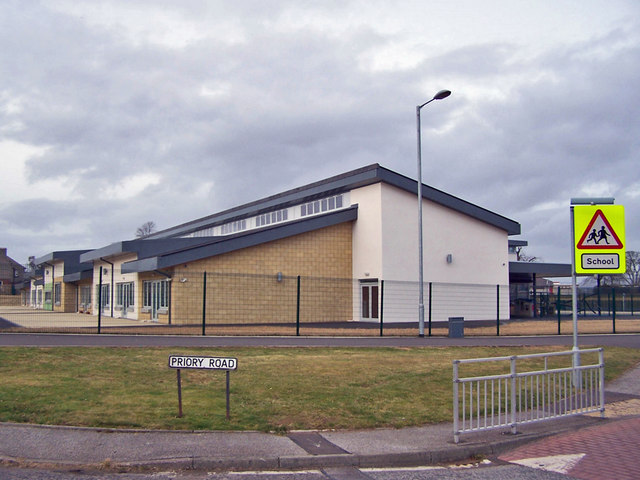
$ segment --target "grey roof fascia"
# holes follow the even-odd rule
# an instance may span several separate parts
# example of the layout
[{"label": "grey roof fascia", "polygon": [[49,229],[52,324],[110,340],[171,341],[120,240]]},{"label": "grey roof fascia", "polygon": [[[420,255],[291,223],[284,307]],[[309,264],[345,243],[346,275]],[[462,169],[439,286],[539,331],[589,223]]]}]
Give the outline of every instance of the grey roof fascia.
[{"label": "grey roof fascia", "polygon": [[122,273],[126,273],[147,272],[159,270],[162,267],[159,267],[159,262],[160,256],[156,256],[133,261],[124,263],[122,264],[121,269]]},{"label": "grey roof fascia", "polygon": [[530,262],[509,262],[509,272],[519,274],[533,274],[550,277],[566,277],[571,276],[571,264],[548,263]]},{"label": "grey roof fascia", "polygon": [[128,273],[141,272],[157,270],[195,261],[285,238],[357,219],[357,205],[353,205],[347,208],[291,222],[280,224],[257,230],[253,230],[225,237],[208,237],[208,243],[167,253],[153,257],[125,263],[122,266],[122,273]]},{"label": "grey roof fascia", "polygon": [[81,263],[79,259],[80,255],[90,251],[86,249],[84,250],[62,251],[54,251],[35,259],[34,262],[37,266],[38,265],[55,261],[61,261],[78,264]]},{"label": "grey roof fascia", "polygon": [[205,217],[198,219],[149,235],[145,239],[162,238],[188,234],[203,228],[222,224],[239,219],[253,216],[279,208],[283,208],[300,203],[310,199],[342,193],[358,186],[376,183],[380,180],[377,178],[379,165],[375,164],[342,174],[304,186],[296,188]]},{"label": "grey roof fascia", "polygon": [[524,240],[515,240],[509,239],[508,242],[509,247],[528,246],[528,241]]},{"label": "grey roof fascia", "polygon": [[75,272],[68,274],[63,275],[63,281],[66,283],[72,283],[87,279],[91,279],[93,276],[93,268],[87,269]]},{"label": "grey roof fascia", "polygon": [[92,250],[80,256],[80,262],[91,262],[100,259],[104,257],[108,257],[121,254],[127,252],[128,244],[132,243],[128,241],[121,241],[110,244],[104,247]]},{"label": "grey roof fascia", "polygon": [[[376,164],[368,166],[300,187],[215,214],[188,222],[153,234],[144,238],[148,239],[174,237],[188,234],[201,229],[256,215],[278,208],[282,208],[304,202],[308,200],[345,192],[356,188],[381,182],[387,183],[417,195],[417,181]],[[423,184],[423,197],[437,203],[504,230],[510,235],[516,235],[521,233],[521,228],[519,223],[500,215],[427,185]]]}]

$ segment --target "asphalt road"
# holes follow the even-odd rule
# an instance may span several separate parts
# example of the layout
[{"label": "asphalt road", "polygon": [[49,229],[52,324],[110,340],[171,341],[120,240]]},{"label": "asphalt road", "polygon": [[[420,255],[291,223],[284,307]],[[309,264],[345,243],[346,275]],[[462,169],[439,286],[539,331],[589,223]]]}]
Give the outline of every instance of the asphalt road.
[{"label": "asphalt road", "polygon": [[[448,338],[444,337],[350,337],[287,337],[179,336],[123,335],[30,334],[0,333],[0,346],[20,346],[53,347],[72,346],[87,347],[226,347],[403,347],[454,346],[552,346],[563,345],[570,348],[573,342],[572,335],[551,336],[483,337]],[[640,334],[611,334],[607,335],[580,335],[579,346],[613,346],[633,348],[640,348]]]},{"label": "asphalt road", "polygon": [[565,480],[568,476],[516,465],[492,465],[461,468],[441,467],[410,468],[404,469],[367,469],[359,470],[354,468],[318,470],[294,472],[275,472],[271,473],[261,472],[216,473],[202,472],[162,472],[139,474],[132,473],[68,472],[7,468],[0,467],[0,478],[10,480],[160,480],[308,480],[449,480],[453,479],[462,480]]}]

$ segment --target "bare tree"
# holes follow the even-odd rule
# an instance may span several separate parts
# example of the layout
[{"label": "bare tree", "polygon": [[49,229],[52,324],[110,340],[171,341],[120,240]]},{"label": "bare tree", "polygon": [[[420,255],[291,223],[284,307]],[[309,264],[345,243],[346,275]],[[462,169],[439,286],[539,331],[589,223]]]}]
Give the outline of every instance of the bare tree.
[{"label": "bare tree", "polygon": [[135,234],[137,238],[141,238],[151,234],[155,232],[156,228],[155,222],[151,221],[148,221],[139,227],[138,227]]},{"label": "bare tree", "polygon": [[516,259],[519,262],[535,262],[539,261],[539,258],[534,256],[530,256],[525,253],[523,246],[515,247]]},{"label": "bare tree", "polygon": [[640,252],[636,251],[626,251],[626,272],[624,276],[625,283],[630,286],[640,286]]}]

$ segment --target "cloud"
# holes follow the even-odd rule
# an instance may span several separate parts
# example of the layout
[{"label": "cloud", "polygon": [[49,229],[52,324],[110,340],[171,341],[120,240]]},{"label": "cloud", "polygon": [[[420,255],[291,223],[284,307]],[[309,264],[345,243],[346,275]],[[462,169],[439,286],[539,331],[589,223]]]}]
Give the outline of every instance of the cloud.
[{"label": "cloud", "polygon": [[[64,248],[93,248],[133,236],[138,225],[152,219],[160,229],[374,162],[415,177],[415,106],[443,87],[453,90],[453,96],[429,105],[422,114],[424,182],[521,222],[529,253],[552,261],[567,261],[568,204],[570,197],[605,192],[629,203],[630,210],[640,207],[637,184],[638,119],[633,108],[638,104],[639,48],[636,7],[625,2],[588,2],[589,15],[574,15],[578,2],[534,8],[527,2],[508,3],[492,0],[485,11],[474,2],[399,2],[391,8],[384,2],[212,2],[102,1],[85,4],[63,0],[37,3],[8,1],[0,5],[0,71],[12,73],[0,76],[0,153],[21,149],[10,176],[0,181],[5,192],[0,223],[19,259]],[[630,226],[637,239],[638,226],[630,220]]]}]

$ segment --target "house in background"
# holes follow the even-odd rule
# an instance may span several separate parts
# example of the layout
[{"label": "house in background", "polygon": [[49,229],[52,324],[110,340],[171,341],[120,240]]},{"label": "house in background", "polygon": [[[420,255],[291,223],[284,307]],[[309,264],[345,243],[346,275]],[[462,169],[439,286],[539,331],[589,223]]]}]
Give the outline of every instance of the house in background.
[{"label": "house in background", "polygon": [[24,279],[24,274],[25,270],[22,265],[11,258],[7,254],[7,248],[0,248],[0,295],[19,295],[21,290]]},{"label": "house in background", "polygon": [[[81,262],[92,262],[94,291],[99,281],[97,273],[107,271],[102,283],[103,297],[110,299],[110,305],[103,304],[103,314],[171,323],[192,323],[203,315],[201,304],[192,300],[204,272],[211,272],[207,287],[225,293],[215,302],[207,302],[207,315],[228,323],[280,321],[291,312],[283,293],[291,288],[292,280],[301,277],[318,293],[303,307],[315,321],[378,320],[383,282],[386,294],[401,299],[402,304],[385,317],[385,322],[416,321],[418,296],[417,181],[374,164],[170,228],[138,240],[113,244],[81,255]],[[431,309],[434,321],[445,320],[450,316],[463,316],[469,320],[495,318],[497,302],[501,318],[509,318],[509,236],[521,233],[517,222],[424,184],[422,189],[424,240],[424,284],[438,293]],[[237,305],[253,306],[253,310],[238,310]],[[323,282],[311,285],[311,278]]]}]

